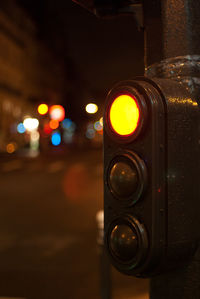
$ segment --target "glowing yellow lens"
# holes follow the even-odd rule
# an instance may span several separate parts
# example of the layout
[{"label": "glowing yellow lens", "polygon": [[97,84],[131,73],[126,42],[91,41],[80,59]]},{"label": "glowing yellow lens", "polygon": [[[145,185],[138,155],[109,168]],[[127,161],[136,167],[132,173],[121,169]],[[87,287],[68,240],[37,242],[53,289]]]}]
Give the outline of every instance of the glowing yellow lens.
[{"label": "glowing yellow lens", "polygon": [[122,136],[126,136],[132,134],[136,129],[138,125],[140,114],[136,99],[135,98],[128,95],[121,95],[115,99],[112,104],[110,110],[110,122],[114,131],[118,134]]}]

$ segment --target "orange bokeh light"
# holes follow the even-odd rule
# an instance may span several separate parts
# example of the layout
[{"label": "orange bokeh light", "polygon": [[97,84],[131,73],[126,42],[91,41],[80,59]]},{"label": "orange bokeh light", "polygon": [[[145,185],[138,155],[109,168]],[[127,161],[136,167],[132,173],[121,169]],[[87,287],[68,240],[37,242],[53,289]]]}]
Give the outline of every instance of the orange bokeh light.
[{"label": "orange bokeh light", "polygon": [[7,152],[11,154],[11,153],[15,152],[15,151],[17,147],[16,143],[11,143],[7,144],[6,148]]},{"label": "orange bokeh light", "polygon": [[59,121],[55,119],[52,119],[49,123],[49,127],[53,130],[57,129],[59,126]]}]

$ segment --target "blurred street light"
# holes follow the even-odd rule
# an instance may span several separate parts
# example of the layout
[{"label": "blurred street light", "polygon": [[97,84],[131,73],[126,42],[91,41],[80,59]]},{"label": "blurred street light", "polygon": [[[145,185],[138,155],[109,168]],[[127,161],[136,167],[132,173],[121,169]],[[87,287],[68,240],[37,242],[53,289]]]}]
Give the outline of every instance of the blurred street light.
[{"label": "blurred street light", "polygon": [[52,119],[49,123],[49,127],[54,130],[58,128],[59,126],[59,121],[55,119]]},{"label": "blurred street light", "polygon": [[23,123],[19,123],[17,127],[17,132],[21,134],[25,133],[26,130]]},{"label": "blurred street light", "polygon": [[59,105],[54,105],[52,106],[51,106],[49,111],[51,119],[58,120],[60,122],[64,120],[65,116],[65,110],[63,106]]},{"label": "blurred street light", "polygon": [[94,123],[94,127],[96,131],[101,131],[102,130],[102,126],[100,122],[101,121],[98,121]]},{"label": "blurred street light", "polygon": [[39,123],[38,119],[34,118],[26,118],[23,123],[24,126],[26,130],[31,132],[32,131],[36,130],[38,128],[39,124]]},{"label": "blurred street light", "polygon": [[17,148],[17,144],[14,142],[15,143],[11,143],[7,144],[6,149],[9,154],[10,152],[10,154],[15,152]]},{"label": "blurred street light", "polygon": [[87,113],[91,114],[95,114],[98,110],[98,106],[97,105],[93,103],[90,103],[86,105],[85,109]]},{"label": "blurred street light", "polygon": [[102,127],[103,127],[103,117],[101,117],[99,121]]},{"label": "blurred street light", "polygon": [[30,137],[30,146],[31,150],[37,152],[39,148],[39,143],[40,135],[38,131],[36,130],[32,131],[31,130]]},{"label": "blurred street light", "polygon": [[54,132],[56,133],[53,133],[51,137],[51,141],[54,146],[56,146],[60,145],[61,141],[61,136],[59,132]]},{"label": "blurred street light", "polygon": [[52,130],[50,127],[49,123],[45,123],[43,129],[44,133],[48,135],[49,134],[53,131]]},{"label": "blurred street light", "polygon": [[48,111],[48,106],[45,104],[41,104],[37,107],[39,108],[37,109],[39,114],[41,115],[45,115]]}]

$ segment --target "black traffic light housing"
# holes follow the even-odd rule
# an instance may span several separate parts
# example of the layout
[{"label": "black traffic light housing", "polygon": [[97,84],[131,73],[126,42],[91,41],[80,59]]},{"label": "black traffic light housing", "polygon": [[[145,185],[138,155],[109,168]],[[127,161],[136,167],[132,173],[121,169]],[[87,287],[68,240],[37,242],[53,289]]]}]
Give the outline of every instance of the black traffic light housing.
[{"label": "black traffic light housing", "polygon": [[[198,196],[198,150],[199,144],[197,131],[199,110],[196,100],[192,98],[190,93],[178,82],[168,79],[156,79],[152,80],[143,77],[120,83],[112,89],[107,98],[104,119],[104,203],[105,223],[105,242],[112,264],[120,271],[126,274],[144,277],[151,276],[177,266],[178,264],[186,261],[194,251],[199,237],[198,216],[197,212],[200,207]],[[139,112],[139,120],[132,134],[118,134],[112,126],[111,113],[111,106],[120,95],[128,95],[136,102]],[[119,117],[119,125],[124,121]]]}]

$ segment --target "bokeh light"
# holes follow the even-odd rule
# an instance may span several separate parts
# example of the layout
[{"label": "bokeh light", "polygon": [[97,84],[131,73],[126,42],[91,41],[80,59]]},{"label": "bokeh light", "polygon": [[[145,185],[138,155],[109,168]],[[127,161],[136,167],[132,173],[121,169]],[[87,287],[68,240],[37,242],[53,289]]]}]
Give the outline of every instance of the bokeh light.
[{"label": "bokeh light", "polygon": [[60,145],[61,141],[61,134],[58,132],[54,132],[56,133],[53,133],[51,137],[51,141],[54,146],[56,146]]},{"label": "bokeh light", "polygon": [[51,119],[58,120],[59,122],[64,120],[65,116],[65,110],[63,106],[59,105],[53,105],[52,107],[51,105],[49,112]]},{"label": "bokeh light", "polygon": [[7,152],[11,154],[15,152],[17,148],[17,144],[15,142],[7,144],[6,149]]},{"label": "bokeh light", "polygon": [[31,132],[31,140],[34,141],[38,141],[40,137],[40,135],[38,131],[35,131]]},{"label": "bokeh light", "polygon": [[44,104],[40,104],[38,107],[38,109],[37,109],[39,114],[41,115],[45,115],[48,111],[48,105]]},{"label": "bokeh light", "polygon": [[89,139],[93,139],[95,136],[95,130],[92,128],[88,128],[86,132],[86,137]]},{"label": "bokeh light", "polygon": [[65,131],[63,135],[63,139],[66,144],[68,144],[72,143],[74,134],[72,133],[74,132],[66,131]]},{"label": "bokeh light", "polygon": [[71,119],[67,118],[62,121],[62,125],[63,129],[69,132],[74,132],[76,128],[76,125]]},{"label": "bokeh light", "polygon": [[99,121],[102,127],[103,127],[103,117],[101,117]]},{"label": "bokeh light", "polygon": [[96,131],[101,131],[102,130],[102,126],[100,122],[101,121],[98,121],[94,123],[94,127]]},{"label": "bokeh light", "polygon": [[45,123],[47,124],[44,124],[44,128],[43,129],[45,134],[47,134],[47,135],[51,133],[52,131],[52,130],[49,125],[49,123]]},{"label": "bokeh light", "polygon": [[26,130],[31,131],[33,131],[37,129],[39,125],[39,123],[38,119],[34,118],[26,118],[23,123],[24,126]]},{"label": "bokeh light", "polygon": [[71,127],[72,123],[71,119],[67,118],[65,118],[62,122],[62,127],[65,129],[69,129]]},{"label": "bokeh light", "polygon": [[98,110],[98,106],[97,105],[93,103],[90,103],[86,105],[85,109],[87,113],[91,114],[95,114]]},{"label": "bokeh light", "polygon": [[59,126],[59,121],[55,119],[52,119],[49,123],[49,127],[53,130],[57,129]]},{"label": "bokeh light", "polygon": [[25,133],[26,130],[23,123],[19,123],[17,126],[17,132],[21,134]]},{"label": "bokeh light", "polygon": [[30,146],[31,150],[35,151],[37,152],[39,148],[39,143],[40,135],[38,131],[34,130],[35,131],[31,131],[30,136]]}]

